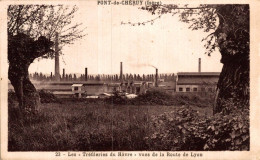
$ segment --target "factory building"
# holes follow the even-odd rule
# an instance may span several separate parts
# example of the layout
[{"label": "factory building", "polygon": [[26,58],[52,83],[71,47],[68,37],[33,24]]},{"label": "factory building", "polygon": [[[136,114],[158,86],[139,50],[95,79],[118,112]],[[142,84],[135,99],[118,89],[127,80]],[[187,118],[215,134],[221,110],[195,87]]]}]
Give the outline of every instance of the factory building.
[{"label": "factory building", "polygon": [[219,78],[220,72],[179,72],[178,74],[177,72],[176,87],[176,92],[211,92],[215,90],[216,90],[217,84]]},{"label": "factory building", "polygon": [[221,72],[201,72],[201,58],[199,58],[198,65],[198,72],[181,72],[177,73],[176,84],[176,92],[212,92],[216,89],[220,73]]}]

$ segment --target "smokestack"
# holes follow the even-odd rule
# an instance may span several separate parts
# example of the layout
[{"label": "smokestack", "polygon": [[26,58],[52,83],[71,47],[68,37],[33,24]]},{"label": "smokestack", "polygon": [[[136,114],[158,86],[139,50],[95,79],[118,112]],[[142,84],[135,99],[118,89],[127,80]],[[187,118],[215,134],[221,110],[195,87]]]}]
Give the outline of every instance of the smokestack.
[{"label": "smokestack", "polygon": [[89,69],[85,68],[85,81],[89,80],[88,79],[88,70]]},{"label": "smokestack", "polygon": [[66,78],[65,77],[65,69],[63,67],[63,70],[62,79]]},{"label": "smokestack", "polygon": [[158,87],[158,69],[156,68],[155,81],[155,87]]},{"label": "smokestack", "polygon": [[60,79],[60,75],[59,60],[59,54],[58,39],[58,34],[56,31],[55,44],[55,80],[59,81]]},{"label": "smokestack", "polygon": [[123,64],[124,63],[120,62],[120,80],[123,81]]},{"label": "smokestack", "polygon": [[199,58],[198,71],[200,74],[201,70],[201,58]]}]

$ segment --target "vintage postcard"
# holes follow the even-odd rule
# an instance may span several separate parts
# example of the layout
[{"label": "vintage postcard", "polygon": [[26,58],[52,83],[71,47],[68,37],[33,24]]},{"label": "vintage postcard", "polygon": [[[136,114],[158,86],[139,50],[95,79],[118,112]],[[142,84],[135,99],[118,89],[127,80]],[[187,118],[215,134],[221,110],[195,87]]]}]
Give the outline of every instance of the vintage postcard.
[{"label": "vintage postcard", "polygon": [[259,13],[260,1],[192,1],[158,0],[94,0],[86,1],[80,0],[58,1],[7,1],[0,1],[0,30],[1,90],[0,94],[1,110],[1,159],[118,159],[260,159],[260,137],[259,71],[258,67],[260,46],[259,32],[260,22]]}]

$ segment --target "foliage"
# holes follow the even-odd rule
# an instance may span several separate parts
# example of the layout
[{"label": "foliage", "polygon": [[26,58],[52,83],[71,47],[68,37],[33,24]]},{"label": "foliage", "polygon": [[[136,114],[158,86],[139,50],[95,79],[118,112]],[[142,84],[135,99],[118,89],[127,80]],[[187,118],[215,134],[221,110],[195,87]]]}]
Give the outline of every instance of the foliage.
[{"label": "foliage", "polygon": [[145,105],[143,104],[152,105],[173,105],[173,100],[174,100],[173,96],[169,94],[164,91],[160,90],[150,90],[145,93],[147,94],[140,95],[132,100],[130,103],[137,105]]},{"label": "foliage", "polygon": [[152,122],[154,129],[152,133],[146,139],[146,143],[154,150],[249,150],[249,110],[235,110],[229,114],[218,113],[213,116],[208,117],[204,116],[199,116],[197,111],[196,111],[191,108],[183,107],[174,111],[157,116],[153,116]]},{"label": "foliage", "polygon": [[174,93],[173,95],[166,92],[162,90],[148,90],[146,94],[140,95],[137,97],[131,100],[129,100],[128,104],[139,105],[168,105],[166,106],[173,105],[177,106],[186,105],[192,105],[200,107],[206,107],[213,104],[214,100],[214,96],[211,95],[213,94],[205,93],[206,94],[200,93]]},{"label": "foliage", "polygon": [[[43,90],[39,90],[41,91],[38,91],[40,96],[40,99],[41,103],[59,103],[62,101],[56,97],[53,93]],[[17,103],[17,97],[14,91],[10,90],[9,92],[8,90],[8,106],[14,108],[16,103]]]},{"label": "foliage", "polygon": [[61,101],[52,93],[44,90],[40,90],[39,92],[40,98],[41,103],[56,103]]},{"label": "foliage", "polygon": [[105,99],[104,98],[105,103],[112,104],[127,104],[127,99],[121,95],[120,94],[118,91],[113,91],[113,95]]},{"label": "foliage", "polygon": [[163,90],[157,89],[150,89],[152,90],[148,90],[145,94],[138,95],[136,98],[130,99],[128,99],[120,93],[118,92],[114,92],[113,96],[110,97],[105,99],[105,103],[109,104],[126,105],[164,105],[168,106],[175,105],[173,106],[191,105],[199,107],[205,107],[212,106],[214,102],[214,99],[215,93],[178,93],[170,94]]},{"label": "foliage", "polygon": [[[78,9],[76,6],[52,5],[8,5],[8,36],[14,36],[20,34],[25,34],[31,38],[36,39],[42,36],[51,41],[55,42],[56,33],[58,33],[59,37],[58,41],[60,49],[63,45],[68,44],[72,44],[75,40],[80,39],[85,36],[84,32],[85,28],[82,28],[82,23],[77,23],[73,25],[71,23]],[[49,57],[53,58],[54,55],[53,52],[49,52],[45,57]]]}]

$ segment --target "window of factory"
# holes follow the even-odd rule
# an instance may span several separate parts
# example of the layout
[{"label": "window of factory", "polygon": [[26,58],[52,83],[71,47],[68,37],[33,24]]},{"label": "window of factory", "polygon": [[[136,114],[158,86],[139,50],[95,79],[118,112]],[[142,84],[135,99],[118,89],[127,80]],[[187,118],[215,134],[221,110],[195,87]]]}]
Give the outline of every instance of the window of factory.
[{"label": "window of factory", "polygon": [[182,86],[181,88],[180,86],[179,91],[182,92],[183,90]]},{"label": "window of factory", "polygon": [[202,92],[205,92],[205,88],[203,86],[201,89]]},{"label": "window of factory", "polygon": [[186,92],[190,92],[190,88],[188,88],[190,87],[186,88]]},{"label": "window of factory", "polygon": [[78,89],[78,87],[74,87],[74,90],[77,91]]},{"label": "window of factory", "polygon": [[197,92],[197,88],[193,88],[193,91],[196,92]]}]

